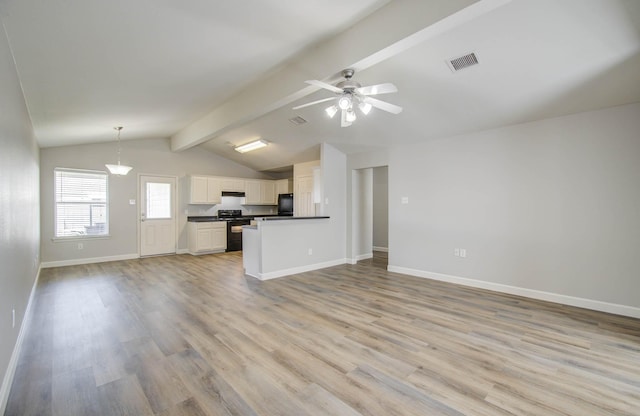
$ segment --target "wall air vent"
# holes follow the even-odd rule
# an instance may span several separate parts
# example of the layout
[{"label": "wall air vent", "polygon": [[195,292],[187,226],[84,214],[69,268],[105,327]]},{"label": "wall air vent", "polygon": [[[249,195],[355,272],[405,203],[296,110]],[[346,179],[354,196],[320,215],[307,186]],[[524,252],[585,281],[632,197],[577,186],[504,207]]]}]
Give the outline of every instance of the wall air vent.
[{"label": "wall air vent", "polygon": [[295,125],[299,125],[307,123],[307,120],[299,116],[297,116],[288,120]]},{"label": "wall air vent", "polygon": [[478,64],[479,62],[475,53],[469,53],[469,54],[459,57],[447,60],[447,63],[452,72],[456,72],[461,70]]}]

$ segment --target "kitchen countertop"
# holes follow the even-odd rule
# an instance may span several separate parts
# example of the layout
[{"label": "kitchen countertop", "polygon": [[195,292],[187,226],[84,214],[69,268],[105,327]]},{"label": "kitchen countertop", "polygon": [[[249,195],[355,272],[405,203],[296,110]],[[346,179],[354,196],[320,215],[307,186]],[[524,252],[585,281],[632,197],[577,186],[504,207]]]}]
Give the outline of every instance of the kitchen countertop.
[{"label": "kitchen countertop", "polygon": [[[229,220],[224,218],[221,219],[216,216],[188,216],[188,222],[210,222],[225,221]],[[277,217],[277,215],[271,215],[265,214],[267,215],[244,216],[240,217],[240,219],[247,220],[252,220],[257,217],[262,218]],[[287,218],[286,216],[281,218]],[[287,217],[290,218],[292,217]]]},{"label": "kitchen countertop", "polygon": [[327,216],[277,216],[273,217],[263,216],[265,217],[260,216],[256,216],[255,219],[257,221],[267,221],[290,220],[298,220],[321,219],[328,219],[331,217]]}]

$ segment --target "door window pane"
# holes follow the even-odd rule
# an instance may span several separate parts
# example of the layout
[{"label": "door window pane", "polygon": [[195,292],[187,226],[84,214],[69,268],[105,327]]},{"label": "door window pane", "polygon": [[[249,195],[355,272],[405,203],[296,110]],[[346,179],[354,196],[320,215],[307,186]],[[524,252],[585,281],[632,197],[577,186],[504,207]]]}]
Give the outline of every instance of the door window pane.
[{"label": "door window pane", "polygon": [[148,182],[146,188],[146,219],[171,219],[171,184],[163,183],[154,183]]}]

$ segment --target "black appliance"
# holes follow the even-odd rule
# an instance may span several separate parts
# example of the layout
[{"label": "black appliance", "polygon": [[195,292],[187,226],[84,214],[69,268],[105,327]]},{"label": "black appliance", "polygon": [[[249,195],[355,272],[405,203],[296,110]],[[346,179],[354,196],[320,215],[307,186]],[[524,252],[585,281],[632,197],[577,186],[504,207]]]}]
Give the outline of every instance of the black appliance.
[{"label": "black appliance", "polygon": [[242,225],[250,225],[250,218],[244,217],[243,218],[241,210],[218,210],[218,219],[227,222],[227,252],[234,251],[238,251],[242,250]]},{"label": "black appliance", "polygon": [[278,216],[293,216],[294,212],[293,193],[288,193],[286,194],[278,194]]}]

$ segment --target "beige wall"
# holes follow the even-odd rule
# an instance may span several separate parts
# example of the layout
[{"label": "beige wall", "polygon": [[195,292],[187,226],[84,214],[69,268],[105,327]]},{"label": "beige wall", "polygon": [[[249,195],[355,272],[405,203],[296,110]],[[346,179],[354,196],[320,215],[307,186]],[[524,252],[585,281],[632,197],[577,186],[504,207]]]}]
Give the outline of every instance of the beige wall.
[{"label": "beige wall", "polygon": [[[0,374],[3,385],[0,389],[0,415],[4,412],[9,387],[8,382],[15,365],[11,359],[23,321],[30,293],[37,275],[39,256],[39,197],[38,152],[33,131],[7,40],[3,30],[0,30],[0,283]],[[12,326],[12,313],[15,309],[15,327]]]},{"label": "beige wall", "polygon": [[[104,163],[114,163],[116,156],[116,142],[87,145],[67,146],[41,149],[40,158],[42,188],[41,192],[42,208],[41,216],[42,226],[42,260],[46,265],[58,264],[84,259],[107,258],[117,258],[121,256],[135,256],[138,252],[137,230],[138,200],[138,174],[169,175],[178,177],[178,250],[187,248],[186,229],[186,220],[188,215],[209,215],[210,206],[188,206],[187,201],[188,184],[187,175],[194,174],[233,176],[251,178],[269,178],[264,175],[200,148],[194,148],[179,152],[171,152],[168,139],[149,139],[143,140],[122,141],[122,163],[133,166],[133,170],[125,177],[110,176],[109,182],[110,216],[110,237],[105,239],[86,239],[82,241],[83,249],[79,250],[77,240],[52,242],[54,230],[54,219],[53,170],[57,167],[99,170],[105,170]],[[136,206],[129,205],[130,198],[136,200]]]}]

